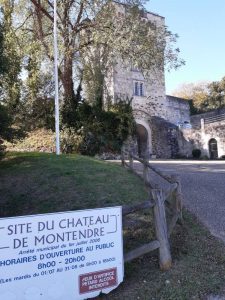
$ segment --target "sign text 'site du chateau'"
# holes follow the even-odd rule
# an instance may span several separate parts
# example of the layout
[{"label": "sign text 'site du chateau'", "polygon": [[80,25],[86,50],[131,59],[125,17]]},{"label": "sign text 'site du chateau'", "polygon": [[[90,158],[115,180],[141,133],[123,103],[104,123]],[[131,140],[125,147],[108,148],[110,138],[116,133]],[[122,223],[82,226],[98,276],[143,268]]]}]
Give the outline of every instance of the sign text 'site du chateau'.
[{"label": "sign text 'site du chateau'", "polygon": [[122,230],[122,218],[121,207],[107,208],[79,211],[39,215],[0,219],[0,300],[74,300],[85,299],[97,296],[100,292],[108,293],[119,285],[123,280],[123,253]]}]

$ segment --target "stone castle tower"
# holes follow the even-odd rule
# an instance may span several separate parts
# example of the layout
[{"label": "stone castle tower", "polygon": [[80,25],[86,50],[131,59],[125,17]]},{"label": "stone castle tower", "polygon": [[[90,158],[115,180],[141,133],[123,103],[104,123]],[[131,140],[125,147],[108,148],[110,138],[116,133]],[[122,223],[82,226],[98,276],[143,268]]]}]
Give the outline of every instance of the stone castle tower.
[{"label": "stone castle tower", "polygon": [[[176,122],[190,121],[189,106],[187,101],[178,100],[173,97],[167,98],[165,92],[164,65],[159,66],[145,78],[139,70],[132,66],[132,63],[124,64],[118,60],[116,65],[112,67],[110,74],[105,80],[105,85],[107,88],[107,94],[111,97],[113,104],[120,100],[132,99],[133,114],[136,122],[136,133],[137,138],[136,145],[136,153],[140,156],[149,158],[153,155],[157,157],[169,158],[174,156],[177,149],[177,143],[175,137],[173,137]],[[150,12],[145,12],[142,17],[153,22],[158,26],[165,26],[165,18]],[[125,14],[125,9],[123,5],[119,5],[118,10],[120,14]]]}]

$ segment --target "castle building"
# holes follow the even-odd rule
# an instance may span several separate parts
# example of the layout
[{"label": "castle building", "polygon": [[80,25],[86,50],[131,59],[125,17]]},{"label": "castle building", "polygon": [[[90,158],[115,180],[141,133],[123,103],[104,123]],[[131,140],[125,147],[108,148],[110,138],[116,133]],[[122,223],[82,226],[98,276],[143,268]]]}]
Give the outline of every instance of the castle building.
[{"label": "castle building", "polygon": [[[152,156],[164,158],[170,158],[175,156],[177,151],[178,143],[174,136],[177,126],[181,124],[190,122],[190,111],[188,101],[174,97],[165,95],[165,87],[164,68],[163,61],[161,67],[160,65],[145,77],[132,63],[122,63],[119,59],[116,64],[113,66],[105,80],[105,85],[107,88],[107,94],[114,104],[119,100],[125,101],[128,99],[132,99],[133,114],[135,119],[137,136],[136,147],[136,151],[139,156],[149,158]],[[150,12],[144,12],[143,17],[152,22],[158,26],[165,26],[165,21],[164,17],[158,15]],[[125,7],[121,4],[118,8],[119,14],[125,14]]]},{"label": "castle building", "polygon": [[[221,110],[194,116],[190,116],[190,106],[188,100],[172,96],[165,95],[165,87],[164,68],[163,64],[153,71],[147,76],[143,76],[142,72],[130,63],[123,63],[118,59],[117,63],[112,67],[108,75],[105,79],[105,85],[107,88],[107,94],[113,103],[121,100],[126,101],[132,99],[133,114],[136,122],[136,139],[125,143],[125,147],[132,148],[140,157],[149,158],[175,158],[192,157],[192,153],[193,149],[200,149],[203,157],[214,158],[220,157],[225,155],[225,110],[221,112]],[[165,18],[150,12],[144,12],[143,17],[152,22],[158,26],[165,26]],[[122,5],[118,5],[118,14],[125,14],[125,7]]]}]

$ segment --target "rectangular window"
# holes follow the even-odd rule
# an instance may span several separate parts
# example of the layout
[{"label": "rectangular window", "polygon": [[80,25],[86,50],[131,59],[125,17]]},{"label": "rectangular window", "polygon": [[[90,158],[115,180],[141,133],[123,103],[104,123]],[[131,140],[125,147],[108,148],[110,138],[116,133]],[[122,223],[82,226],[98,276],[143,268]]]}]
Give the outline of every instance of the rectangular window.
[{"label": "rectangular window", "polygon": [[143,98],[144,94],[144,84],[143,82],[135,81],[134,84],[134,96],[142,96]]},{"label": "rectangular window", "polygon": [[140,96],[144,96],[143,87],[143,83],[140,83]]},{"label": "rectangular window", "polygon": [[138,96],[139,94],[139,86],[138,82],[135,82],[135,84],[134,95]]}]

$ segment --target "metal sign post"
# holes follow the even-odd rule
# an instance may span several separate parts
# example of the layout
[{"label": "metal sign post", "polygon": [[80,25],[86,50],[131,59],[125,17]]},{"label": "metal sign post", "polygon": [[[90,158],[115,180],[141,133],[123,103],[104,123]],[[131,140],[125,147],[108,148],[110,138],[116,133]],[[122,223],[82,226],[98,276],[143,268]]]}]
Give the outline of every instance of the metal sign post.
[{"label": "metal sign post", "polygon": [[56,141],[56,154],[59,155],[60,153],[60,147],[59,128],[59,96],[58,77],[58,54],[57,35],[57,7],[56,0],[54,0],[54,69],[55,87],[55,123]]}]

